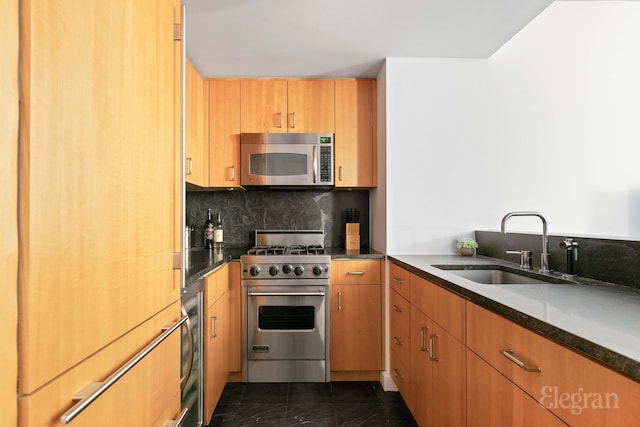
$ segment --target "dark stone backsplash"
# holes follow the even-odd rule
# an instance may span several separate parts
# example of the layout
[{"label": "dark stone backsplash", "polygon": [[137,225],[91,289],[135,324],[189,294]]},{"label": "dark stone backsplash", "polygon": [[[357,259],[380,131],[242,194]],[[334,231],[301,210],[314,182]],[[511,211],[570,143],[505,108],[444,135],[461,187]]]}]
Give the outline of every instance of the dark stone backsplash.
[{"label": "dark stone backsplash", "polygon": [[356,191],[266,190],[252,190],[250,191],[186,191],[186,224],[193,227],[191,247],[203,247],[203,228],[207,213],[207,209],[211,208],[213,213],[220,212],[223,224],[225,246],[253,246],[256,229],[292,230],[325,229],[325,247],[345,247],[345,209],[356,208],[360,211],[360,225],[361,247],[369,247],[369,191]]},{"label": "dark stone backsplash", "polygon": [[[564,235],[560,236],[548,235],[549,269],[565,273],[567,266],[567,256],[566,251],[560,248],[560,243],[566,238],[572,238],[579,244],[578,251],[578,259],[574,264],[574,274],[588,278],[622,285],[640,289],[640,241],[635,241]],[[519,254],[505,254],[506,250],[533,250],[533,266],[539,269],[542,244],[541,234],[513,233],[509,232],[503,235],[499,232],[481,231],[474,232],[479,245],[477,254],[519,263]]]}]

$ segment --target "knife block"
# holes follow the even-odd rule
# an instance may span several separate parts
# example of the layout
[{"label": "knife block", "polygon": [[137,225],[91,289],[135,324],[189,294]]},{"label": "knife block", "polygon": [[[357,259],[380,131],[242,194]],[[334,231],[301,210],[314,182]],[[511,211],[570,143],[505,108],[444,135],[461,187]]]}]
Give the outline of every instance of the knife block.
[{"label": "knife block", "polygon": [[360,250],[360,223],[346,223],[346,246],[345,244],[347,250]]}]

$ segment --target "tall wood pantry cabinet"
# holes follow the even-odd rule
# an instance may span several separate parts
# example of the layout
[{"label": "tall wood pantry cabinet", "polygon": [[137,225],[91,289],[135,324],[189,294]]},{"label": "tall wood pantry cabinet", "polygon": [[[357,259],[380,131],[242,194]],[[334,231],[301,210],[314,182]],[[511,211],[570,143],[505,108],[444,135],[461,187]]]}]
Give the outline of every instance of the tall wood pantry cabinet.
[{"label": "tall wood pantry cabinet", "polygon": [[19,38],[19,17],[17,0],[3,0],[0,18],[0,80],[0,136],[0,179],[2,186],[0,193],[0,233],[2,240],[0,247],[0,293],[2,297],[2,310],[0,310],[0,322],[3,326],[0,330],[0,360],[2,364],[2,374],[0,378],[0,403],[4,423],[9,426],[15,426],[17,422],[16,388],[18,355],[16,338],[17,334],[17,294],[16,287],[18,271],[18,224],[16,215],[18,199],[18,169],[16,160],[18,156],[18,136],[19,114],[18,78]]},{"label": "tall wood pantry cabinet", "polygon": [[181,24],[181,4],[174,0],[151,0],[96,2],[60,1],[20,1],[21,52],[20,57],[19,258],[19,320],[18,425],[22,427],[60,426],[60,418],[75,405],[73,395],[85,393],[117,371],[139,351],[165,337],[150,353],[70,421],[73,427],[164,426],[180,412],[180,269],[174,265],[174,254],[181,252],[181,80],[182,58],[181,40],[174,40],[174,24]]}]

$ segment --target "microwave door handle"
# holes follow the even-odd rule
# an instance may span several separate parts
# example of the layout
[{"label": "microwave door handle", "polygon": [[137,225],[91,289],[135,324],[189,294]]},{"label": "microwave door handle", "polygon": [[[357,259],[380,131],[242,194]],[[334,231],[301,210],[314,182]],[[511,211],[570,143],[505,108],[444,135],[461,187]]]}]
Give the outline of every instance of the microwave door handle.
[{"label": "microwave door handle", "polygon": [[312,161],[313,167],[312,165],[313,175],[313,183],[316,184],[317,182],[317,154],[316,149],[317,151],[317,146],[313,144],[313,150]]}]

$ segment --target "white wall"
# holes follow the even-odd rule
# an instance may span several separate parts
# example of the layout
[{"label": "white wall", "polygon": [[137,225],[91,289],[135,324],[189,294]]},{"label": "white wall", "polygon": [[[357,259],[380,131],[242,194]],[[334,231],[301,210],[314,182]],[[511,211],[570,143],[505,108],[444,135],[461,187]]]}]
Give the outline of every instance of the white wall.
[{"label": "white wall", "polygon": [[[386,64],[386,235],[387,253],[454,253],[456,239],[470,234],[474,229],[498,229],[502,215],[511,210],[538,210],[549,220],[549,233],[633,237],[640,237],[640,50],[640,2],[555,2],[488,60],[405,58],[388,58]],[[508,229],[541,232],[540,222],[513,218]]]}]

